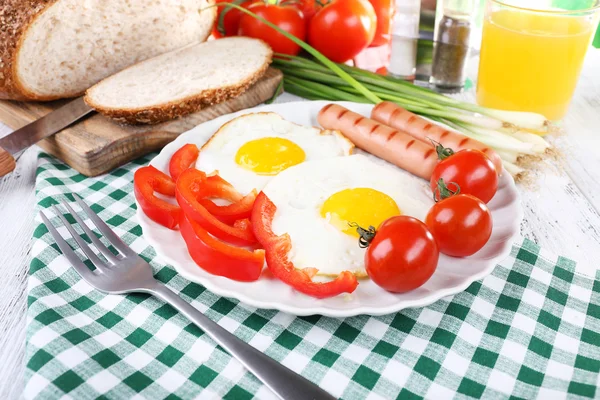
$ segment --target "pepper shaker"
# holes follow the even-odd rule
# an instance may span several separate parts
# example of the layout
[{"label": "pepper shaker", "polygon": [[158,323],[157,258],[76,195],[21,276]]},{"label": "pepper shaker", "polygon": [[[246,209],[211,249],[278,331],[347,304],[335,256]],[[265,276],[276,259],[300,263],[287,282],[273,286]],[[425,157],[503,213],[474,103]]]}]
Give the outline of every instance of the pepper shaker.
[{"label": "pepper shaker", "polygon": [[466,80],[466,66],[469,54],[471,32],[473,23],[475,0],[438,0],[436,12],[436,21],[434,33],[434,49],[430,82],[437,88],[444,90],[455,90],[463,87]]}]

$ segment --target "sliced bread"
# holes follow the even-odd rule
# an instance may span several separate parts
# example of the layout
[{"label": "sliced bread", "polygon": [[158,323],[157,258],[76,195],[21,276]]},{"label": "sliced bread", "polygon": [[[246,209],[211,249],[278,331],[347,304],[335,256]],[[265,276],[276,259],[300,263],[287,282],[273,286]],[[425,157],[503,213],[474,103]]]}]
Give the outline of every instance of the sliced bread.
[{"label": "sliced bread", "polygon": [[135,63],[196,42],[204,41],[210,33],[216,16],[216,7],[207,8],[214,0],[25,0],[0,0],[0,99],[35,100],[43,101],[77,96],[102,79]]},{"label": "sliced bread", "polygon": [[100,82],[88,90],[85,97],[85,102],[99,112],[120,122],[135,124],[151,124],[173,119],[240,95],[263,75],[271,62],[272,50],[266,43],[260,40],[244,37],[231,37],[206,42],[170,52],[142,62],[128,68]]}]

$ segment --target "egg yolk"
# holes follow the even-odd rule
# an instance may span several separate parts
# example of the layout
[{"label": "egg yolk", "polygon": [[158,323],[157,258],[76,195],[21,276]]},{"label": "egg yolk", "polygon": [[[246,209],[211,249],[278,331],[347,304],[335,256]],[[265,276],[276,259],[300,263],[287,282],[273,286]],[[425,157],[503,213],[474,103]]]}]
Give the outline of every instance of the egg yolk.
[{"label": "egg yolk", "polygon": [[255,173],[261,175],[276,175],[282,171],[292,166],[302,163],[306,158],[304,150],[296,144],[288,139],[276,137],[266,137],[250,141],[239,148],[235,158],[236,163],[242,167]]},{"label": "egg yolk", "polygon": [[350,226],[351,223],[356,223],[367,230],[371,226],[378,228],[380,224],[392,216],[396,216],[402,214],[395,201],[389,196],[379,191],[369,188],[355,188],[340,191],[330,196],[323,204],[320,212],[322,217],[326,219],[329,214],[329,222],[341,231],[352,236],[359,237],[355,226]]}]

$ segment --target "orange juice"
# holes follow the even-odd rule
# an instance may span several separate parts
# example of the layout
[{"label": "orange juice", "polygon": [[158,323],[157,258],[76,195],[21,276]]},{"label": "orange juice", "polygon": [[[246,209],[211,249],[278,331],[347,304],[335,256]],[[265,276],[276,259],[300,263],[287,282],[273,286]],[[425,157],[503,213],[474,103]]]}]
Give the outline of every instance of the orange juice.
[{"label": "orange juice", "polygon": [[484,23],[477,89],[477,102],[485,107],[509,110],[537,112],[552,120],[561,119],[565,114],[576,85],[586,51],[590,43],[595,26],[591,20],[572,15],[561,15],[549,13],[540,13],[524,10],[510,10],[506,9],[492,12],[486,16]]}]

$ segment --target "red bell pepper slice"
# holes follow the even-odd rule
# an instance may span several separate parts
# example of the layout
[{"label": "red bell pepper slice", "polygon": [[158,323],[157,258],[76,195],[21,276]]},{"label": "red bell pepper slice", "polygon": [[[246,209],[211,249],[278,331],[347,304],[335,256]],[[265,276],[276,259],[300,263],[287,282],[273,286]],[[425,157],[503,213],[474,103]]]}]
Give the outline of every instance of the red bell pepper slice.
[{"label": "red bell pepper slice", "polygon": [[230,245],[220,241],[212,236],[197,223],[189,219],[183,214],[180,216],[180,231],[185,241],[190,255],[195,262],[203,269],[212,274],[226,277],[234,280],[247,282],[257,280],[259,277],[263,268],[265,259],[265,251],[261,249],[252,251]]},{"label": "red bell pepper slice", "polygon": [[319,271],[313,268],[296,269],[288,257],[292,245],[289,235],[285,234],[280,236],[275,235],[272,230],[272,222],[277,208],[262,191],[257,197],[254,206],[251,219],[252,225],[256,238],[266,251],[266,260],[268,268],[277,278],[303,293],[316,298],[326,298],[338,295],[342,293],[351,293],[356,289],[358,282],[354,274],[348,271],[343,271],[334,280],[327,282],[313,282],[312,277]]},{"label": "red bell pepper slice", "polygon": [[[250,217],[253,205],[257,192],[253,191],[246,196],[241,194],[229,183],[217,175],[209,176],[205,184],[198,187],[197,197],[200,203],[213,215],[223,222],[231,224],[238,220]],[[194,144],[186,144],[176,151],[172,157],[169,164],[169,171],[174,181],[177,181],[182,172],[187,169],[192,168],[199,155],[199,148]],[[208,198],[221,198],[229,201],[233,204],[219,206]]]},{"label": "red bell pepper slice", "polygon": [[173,180],[176,181],[183,171],[191,167],[193,163],[197,160],[199,153],[198,147],[194,144],[186,144],[174,153],[170,160],[169,165],[169,172]]},{"label": "red bell pepper slice", "polygon": [[210,213],[207,209],[198,199],[203,186],[207,184],[207,178],[204,173],[196,169],[191,168],[182,172],[176,184],[176,199],[183,211],[189,219],[196,222],[214,236],[222,240],[233,244],[246,246],[255,244],[256,240],[249,222],[237,221],[233,226],[226,224]]},{"label": "red bell pepper slice", "polygon": [[[238,220],[250,218],[254,202],[258,193],[254,190],[245,197],[241,194],[230,184],[217,175],[213,176],[209,176],[203,184],[199,186],[196,195],[201,205],[205,207],[209,213],[216,217],[224,223],[231,224]],[[233,204],[219,206],[208,198],[218,198],[228,200]]]},{"label": "red bell pepper slice", "polygon": [[134,193],[137,200],[145,214],[154,221],[170,229],[174,229],[178,224],[181,211],[180,207],[155,196],[154,191],[169,196],[175,196],[176,186],[172,179],[167,175],[152,166],[146,166],[138,169],[134,175]]}]

